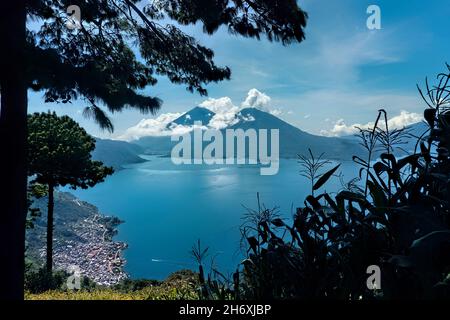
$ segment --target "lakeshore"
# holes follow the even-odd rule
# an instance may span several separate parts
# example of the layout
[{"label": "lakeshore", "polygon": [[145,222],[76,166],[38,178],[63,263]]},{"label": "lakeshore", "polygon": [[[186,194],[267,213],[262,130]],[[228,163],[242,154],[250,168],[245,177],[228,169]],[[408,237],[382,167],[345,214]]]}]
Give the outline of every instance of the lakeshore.
[{"label": "lakeshore", "polygon": [[[57,193],[55,205],[55,233],[53,255],[55,269],[70,272],[77,270],[80,275],[88,278],[100,285],[109,286],[116,284],[129,277],[123,269],[126,261],[123,257],[123,252],[127,247],[126,243],[113,240],[118,225],[123,222],[117,218],[101,214],[95,206],[75,198],[71,193]],[[36,200],[35,206],[41,210],[41,215],[35,223],[35,227],[27,232],[27,239],[28,247],[27,254],[40,264],[45,260],[46,252],[45,239],[46,212],[45,204],[46,198]]]},{"label": "lakeshore", "polygon": [[79,240],[68,240],[57,244],[54,249],[54,260],[55,268],[68,271],[78,268],[82,276],[87,277],[98,284],[107,286],[116,284],[128,277],[122,269],[126,262],[122,255],[122,251],[128,246],[124,243],[114,241],[107,236],[114,231],[106,225],[101,223],[102,216],[96,215],[94,217],[83,220],[78,224],[73,227],[75,232],[79,237]]}]

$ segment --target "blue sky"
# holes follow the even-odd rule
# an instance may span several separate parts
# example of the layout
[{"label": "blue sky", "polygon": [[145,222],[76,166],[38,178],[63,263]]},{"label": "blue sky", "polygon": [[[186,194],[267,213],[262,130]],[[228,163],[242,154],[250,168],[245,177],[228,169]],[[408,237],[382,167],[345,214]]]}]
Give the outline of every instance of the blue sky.
[{"label": "blue sky", "polygon": [[[448,33],[448,18],[450,14],[450,4],[446,0],[420,1],[388,0],[382,1],[339,0],[300,0],[299,4],[309,15],[305,42],[288,46],[229,35],[224,29],[211,36],[203,34],[199,25],[184,28],[186,32],[196,37],[200,43],[215,50],[217,64],[230,66],[233,79],[208,86],[210,105],[225,100],[213,100],[226,97],[227,105],[241,106],[251,89],[256,88],[262,95],[265,107],[290,123],[306,131],[317,134],[338,135],[347,133],[353,124],[365,124],[373,120],[379,107],[384,107],[395,122],[401,123],[415,120],[422,113],[423,105],[415,87],[416,83],[422,84],[425,76],[431,77],[444,70],[444,62],[449,62],[450,45]],[[144,118],[164,119],[166,114],[178,114],[204,102],[208,98],[187,92],[183,86],[173,84],[161,77],[157,85],[146,89],[146,93],[164,99],[164,105],[154,118],[131,110],[111,115],[115,128],[114,134],[101,131],[96,124],[82,117],[83,101],[76,101],[70,105],[44,104],[41,93],[30,93],[30,112],[54,110],[61,114],[68,114],[95,136],[115,138],[120,137]],[[370,4],[377,4],[381,10],[381,30],[369,30],[366,26],[367,15],[366,10]]]}]

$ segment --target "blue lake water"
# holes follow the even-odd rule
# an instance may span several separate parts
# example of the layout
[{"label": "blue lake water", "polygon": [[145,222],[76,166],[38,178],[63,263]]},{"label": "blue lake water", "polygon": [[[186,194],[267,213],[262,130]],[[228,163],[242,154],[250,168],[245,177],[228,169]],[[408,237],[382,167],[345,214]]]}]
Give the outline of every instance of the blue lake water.
[{"label": "blue lake water", "polygon": [[[261,203],[270,208],[277,206],[282,217],[290,218],[297,207],[301,205],[311,188],[309,182],[299,174],[300,167],[296,160],[281,160],[278,175],[261,177],[259,167],[239,166],[174,165],[169,158],[148,157],[148,162],[129,166],[125,169],[117,172],[103,183],[87,190],[68,190],[81,199],[96,205],[103,214],[114,215],[125,221],[119,228],[119,232],[115,239],[128,243],[129,247],[125,250],[126,270],[132,278],[141,278],[162,279],[172,272],[184,268],[196,269],[196,265],[190,254],[191,246],[200,238],[202,245],[209,247],[210,256],[216,256],[215,263],[224,273],[232,272],[241,260],[239,227],[246,212],[245,207],[257,209],[257,191],[260,195]],[[343,162],[340,170],[347,182],[357,174],[354,163]],[[326,191],[337,191],[342,187],[338,178],[333,177],[326,186]],[[326,167],[331,169],[334,163]]]}]

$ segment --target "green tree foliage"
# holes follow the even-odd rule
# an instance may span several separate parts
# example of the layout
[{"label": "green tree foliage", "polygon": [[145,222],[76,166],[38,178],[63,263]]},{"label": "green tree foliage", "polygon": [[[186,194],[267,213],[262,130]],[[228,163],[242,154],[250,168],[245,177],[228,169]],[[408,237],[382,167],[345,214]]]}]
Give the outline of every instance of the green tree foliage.
[{"label": "green tree foliage", "polygon": [[[187,90],[206,94],[205,84],[230,78],[230,68],[215,66],[213,51],[201,45],[193,38],[173,24],[163,24],[165,18],[184,25],[201,23],[205,32],[211,34],[224,24],[231,33],[259,39],[264,34],[270,40],[280,41],[284,44],[304,40],[303,29],[306,23],[306,14],[299,8],[294,0],[261,1],[221,0],[166,0],[154,2],[142,2],[134,0],[93,1],[29,1],[29,16],[44,20],[37,31],[27,31],[27,54],[29,61],[27,78],[29,87],[35,90],[44,90],[46,101],[67,103],[82,96],[86,103],[85,115],[93,117],[103,128],[112,130],[112,124],[101,106],[105,106],[111,111],[119,111],[129,106],[144,112],[153,112],[161,106],[161,99],[142,94],[138,90],[157,83],[157,76],[167,76],[171,82],[185,85]],[[67,18],[66,10],[69,5],[76,5],[80,8],[82,21],[79,29],[69,30],[65,25]],[[130,44],[134,44],[143,60],[138,60]]]},{"label": "green tree foliage", "polygon": [[41,215],[41,213],[39,209],[34,207],[33,206],[34,199],[38,199],[43,197],[47,195],[48,191],[46,186],[37,183],[33,183],[28,186],[27,200],[28,208],[28,212],[26,224],[26,228],[34,228],[34,225],[35,219]]},{"label": "green tree foliage", "polygon": [[51,273],[45,268],[40,268],[36,270],[28,270],[25,275],[25,289],[31,293],[41,293],[50,290],[54,290],[61,289],[67,280],[69,274],[64,271],[59,270],[55,272]]},{"label": "green tree foliage", "polygon": [[[26,155],[27,89],[43,91],[47,102],[68,103],[76,99],[82,99],[86,105],[84,114],[95,119],[103,129],[113,130],[113,126],[104,109],[114,112],[130,107],[143,112],[155,112],[162,105],[160,98],[142,93],[144,88],[156,84],[158,76],[166,77],[173,83],[185,85],[187,90],[207,94],[205,85],[230,78],[230,68],[216,66],[213,60],[214,52],[198,43],[195,38],[183,32],[177,25],[201,24],[205,33],[212,34],[222,26],[232,34],[259,39],[264,36],[271,41],[278,41],[284,44],[303,41],[307,16],[294,0],[166,0],[151,2],[132,0],[18,0],[0,2],[0,40],[2,51],[0,82],[1,98],[0,133],[0,148],[5,156],[1,158],[1,180],[8,188],[7,192],[0,195],[4,210],[0,233],[0,243],[10,243],[13,249],[0,251],[2,263],[0,273],[8,276],[0,290],[0,297],[22,299],[24,230],[26,217]],[[67,10],[70,5],[77,5],[81,11],[80,28],[67,29]],[[26,28],[26,20],[33,21],[31,29]]]},{"label": "green tree foliage", "polygon": [[100,162],[91,160],[91,153],[95,148],[95,139],[89,135],[73,120],[67,116],[58,117],[55,113],[36,113],[28,117],[28,129],[29,175],[33,177],[33,182],[48,186],[47,244],[47,257],[46,264],[47,270],[51,275],[52,269],[53,228],[54,188],[68,185],[74,189],[79,187],[85,189],[93,186],[100,182],[104,181],[105,177],[113,173],[113,169],[105,166]]}]

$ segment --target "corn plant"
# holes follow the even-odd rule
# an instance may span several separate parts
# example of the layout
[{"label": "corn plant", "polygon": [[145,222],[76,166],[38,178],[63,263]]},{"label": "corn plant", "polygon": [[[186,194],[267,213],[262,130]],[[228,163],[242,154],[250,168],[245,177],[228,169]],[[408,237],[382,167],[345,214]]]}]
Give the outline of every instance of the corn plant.
[{"label": "corn plant", "polygon": [[[390,130],[386,112],[381,109],[372,128],[360,130],[361,142],[368,151],[367,158],[354,157],[355,164],[361,167],[359,180],[352,179],[348,186],[333,196],[326,192],[314,195],[337,171],[339,165],[322,174],[317,174],[324,165],[322,156],[317,157],[301,158],[302,171],[311,181],[311,194],[307,196],[302,207],[297,208],[292,220],[283,220],[278,214],[276,209],[267,209],[258,204],[258,210],[251,211],[242,232],[243,238],[247,244],[246,257],[233,277],[233,283],[227,287],[233,297],[241,299],[295,299],[326,298],[347,300],[450,297],[450,160],[449,156],[450,132],[450,65],[447,73],[438,74],[436,85],[430,86],[426,79],[426,94],[419,87],[419,92],[428,106],[423,115],[429,127],[426,134],[421,135],[413,153],[399,157],[395,151],[402,146],[407,130]],[[378,265],[382,271],[382,286],[375,291],[367,287],[367,266]]]},{"label": "corn plant", "polygon": [[[286,298],[330,297],[346,299],[375,298],[381,295],[368,290],[365,283],[367,265],[379,265],[383,267],[385,280],[381,296],[386,298],[413,297],[429,297],[444,292],[448,281],[447,275],[450,271],[449,192],[448,182],[450,175],[448,147],[449,141],[449,74],[438,74],[438,84],[432,87],[426,81],[428,101],[424,116],[430,128],[428,137],[420,142],[420,151],[400,158],[395,155],[395,148],[401,148],[407,131],[403,129],[390,130],[385,110],[380,110],[372,129],[360,129],[361,142],[368,152],[366,160],[355,156],[355,163],[361,167],[360,176],[364,173],[364,193],[357,189],[343,190],[333,197],[326,193],[315,196],[313,192],[306,198],[304,207],[298,208],[292,225],[280,220],[264,225],[260,232],[262,240],[256,246],[254,238],[250,240],[254,256],[248,256],[252,262],[244,266],[244,274],[253,274],[255,261],[262,258],[266,264],[273,267],[265,278],[273,281],[264,283],[263,291],[252,290],[261,297]],[[319,177],[309,175],[323,184],[332,176],[334,168]],[[286,230],[288,237],[281,238],[271,230],[279,228]],[[248,287],[258,287],[258,283],[246,275]],[[267,242],[266,251],[261,249]]]}]

